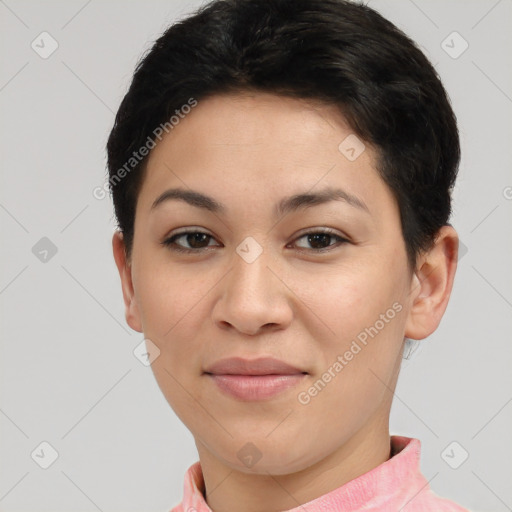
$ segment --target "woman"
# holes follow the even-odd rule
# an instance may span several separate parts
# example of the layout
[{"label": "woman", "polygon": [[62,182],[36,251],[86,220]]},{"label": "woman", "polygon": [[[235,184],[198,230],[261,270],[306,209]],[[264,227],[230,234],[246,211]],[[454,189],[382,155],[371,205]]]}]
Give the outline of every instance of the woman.
[{"label": "woman", "polygon": [[431,64],[409,38],[369,7],[339,0],[216,0],[165,31],[137,68],[131,86],[120,107],[108,143],[109,180],[119,227],[113,238],[114,257],[120,273],[128,325],[146,337],[147,356],[164,396],[194,437],[200,460],[186,472],[183,502],[172,511],[222,511],[263,512],[288,510],[393,511],[464,511],[459,505],[434,495],[419,468],[419,440],[389,435],[389,414],[406,339],[423,340],[437,328],[447,306],[456,268],[459,237],[449,223],[451,194],[460,158],[457,124],[445,91]]}]

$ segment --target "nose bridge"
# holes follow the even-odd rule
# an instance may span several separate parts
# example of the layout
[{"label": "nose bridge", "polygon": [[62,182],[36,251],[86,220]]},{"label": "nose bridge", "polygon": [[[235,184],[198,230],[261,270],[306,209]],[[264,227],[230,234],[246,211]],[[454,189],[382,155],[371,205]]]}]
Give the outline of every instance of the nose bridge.
[{"label": "nose bridge", "polygon": [[283,326],[291,320],[291,312],[286,293],[286,289],[271,269],[273,259],[270,252],[253,238],[248,237],[236,247],[236,252],[233,256],[231,271],[225,276],[222,293],[214,309],[214,320],[223,324],[229,324],[241,331],[254,334],[262,327],[270,324]]},{"label": "nose bridge", "polygon": [[239,295],[238,300],[254,299],[259,300],[268,294],[272,294],[271,289],[276,284],[271,282],[274,277],[268,267],[270,262],[270,251],[252,237],[246,237],[236,248],[236,253],[233,258],[233,270],[230,272],[229,285],[230,292]]}]

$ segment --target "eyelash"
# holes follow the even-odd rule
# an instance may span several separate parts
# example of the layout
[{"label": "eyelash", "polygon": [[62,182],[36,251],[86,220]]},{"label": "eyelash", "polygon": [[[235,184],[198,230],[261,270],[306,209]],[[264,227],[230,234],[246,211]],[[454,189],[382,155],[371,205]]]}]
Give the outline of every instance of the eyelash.
[{"label": "eyelash", "polygon": [[[189,231],[186,231],[173,235],[162,242],[161,244],[173,251],[181,253],[193,253],[197,254],[209,249],[207,247],[196,249],[190,249],[182,247],[176,244],[175,240],[191,234],[202,234],[207,236],[211,239],[215,237],[205,232],[197,230],[193,230]],[[309,249],[299,248],[299,252],[303,252],[324,253],[330,251],[339,246],[349,242],[349,240],[337,234],[333,230],[326,228],[323,229],[304,233],[294,240],[299,240],[310,235],[326,235],[338,239],[338,243],[321,249]]]}]

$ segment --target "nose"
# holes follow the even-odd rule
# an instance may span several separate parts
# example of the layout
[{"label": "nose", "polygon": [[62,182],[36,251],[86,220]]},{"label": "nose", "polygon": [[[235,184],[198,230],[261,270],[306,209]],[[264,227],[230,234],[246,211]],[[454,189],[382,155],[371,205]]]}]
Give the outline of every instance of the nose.
[{"label": "nose", "polygon": [[233,329],[248,335],[256,335],[260,333],[284,329],[290,324],[293,316],[293,293],[279,274],[279,266],[271,259],[264,249],[261,254],[252,262],[246,261],[235,252],[231,269],[219,284],[219,295],[212,312],[212,319],[215,325],[223,329]]}]

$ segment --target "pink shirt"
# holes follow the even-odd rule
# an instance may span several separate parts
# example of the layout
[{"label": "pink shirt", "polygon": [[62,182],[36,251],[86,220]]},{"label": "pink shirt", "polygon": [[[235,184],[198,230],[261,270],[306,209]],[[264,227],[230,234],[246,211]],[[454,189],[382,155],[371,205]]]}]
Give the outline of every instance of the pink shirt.
[{"label": "pink shirt", "polygon": [[[420,440],[399,436],[391,436],[392,457],[388,460],[372,470],[352,480],[340,487],[305,504],[289,510],[288,512],[399,512],[469,512],[455,503],[434,494],[420,470]],[[200,462],[196,462],[187,471],[185,476],[183,502],[174,508],[170,512],[212,512],[203,496],[204,484]]]}]

